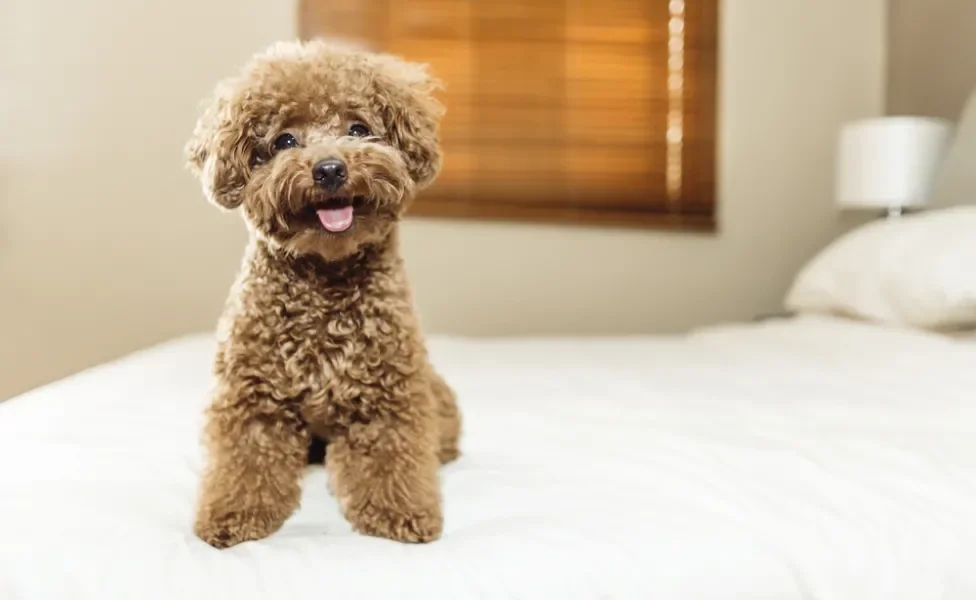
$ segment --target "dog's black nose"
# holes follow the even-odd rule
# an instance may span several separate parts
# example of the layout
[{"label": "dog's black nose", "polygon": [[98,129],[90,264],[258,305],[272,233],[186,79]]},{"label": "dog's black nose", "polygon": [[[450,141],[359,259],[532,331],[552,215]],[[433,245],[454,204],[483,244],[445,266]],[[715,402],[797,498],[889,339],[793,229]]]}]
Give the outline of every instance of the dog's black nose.
[{"label": "dog's black nose", "polygon": [[324,188],[331,193],[336,192],[346,182],[348,175],[346,165],[341,160],[335,159],[328,159],[317,162],[312,168],[313,178],[318,185]]}]

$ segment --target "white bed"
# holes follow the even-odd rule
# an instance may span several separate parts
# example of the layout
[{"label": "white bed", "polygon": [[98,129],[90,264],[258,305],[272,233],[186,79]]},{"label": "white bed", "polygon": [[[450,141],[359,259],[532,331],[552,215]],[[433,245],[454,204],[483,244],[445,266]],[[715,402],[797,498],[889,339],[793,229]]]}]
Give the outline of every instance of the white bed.
[{"label": "white bed", "polygon": [[194,492],[202,455],[197,440],[207,393],[212,341],[206,335],[177,339],[0,404],[0,596],[3,600],[304,599],[734,599],[970,599],[976,596],[976,341],[811,315],[791,320],[717,327],[682,336],[602,339],[476,340],[432,338],[432,358],[458,392],[466,421],[462,460],[442,470],[447,522],[442,540],[426,546],[405,545],[353,534],[328,493],[322,468],[309,468],[302,508],[274,537],[218,552],[194,537],[190,529]]}]

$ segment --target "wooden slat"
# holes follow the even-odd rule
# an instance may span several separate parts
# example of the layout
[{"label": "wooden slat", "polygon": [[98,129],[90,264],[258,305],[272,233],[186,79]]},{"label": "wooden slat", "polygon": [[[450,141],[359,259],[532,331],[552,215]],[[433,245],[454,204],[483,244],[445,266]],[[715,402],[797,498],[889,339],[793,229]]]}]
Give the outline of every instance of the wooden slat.
[{"label": "wooden slat", "polygon": [[662,101],[650,102],[621,102],[615,105],[599,105],[592,108],[572,106],[564,110],[564,129],[566,142],[572,144],[588,144],[594,146],[636,145],[663,144],[666,130],[666,119],[662,117],[666,110],[666,103]]},{"label": "wooden slat", "polygon": [[665,148],[662,143],[650,146],[634,146],[620,145],[612,147],[600,147],[595,150],[590,147],[573,147],[566,151],[566,179],[571,191],[570,201],[573,207],[594,209],[604,205],[633,210],[667,209],[668,204],[665,200],[664,191],[665,178],[664,169]]},{"label": "wooden slat", "polygon": [[409,60],[428,64],[431,73],[444,82],[447,93],[462,96],[470,95],[475,89],[474,81],[477,75],[474,43],[465,39],[448,40],[438,39],[427,39],[415,37],[397,37],[385,43],[385,50]]},{"label": "wooden slat", "polygon": [[299,7],[299,35],[305,39],[321,36],[338,37],[357,40],[377,49],[388,39],[386,1],[334,0],[301,0]]},{"label": "wooden slat", "polygon": [[451,149],[442,174],[430,195],[440,198],[458,189],[458,182],[471,182],[470,193],[480,197],[513,199],[533,204],[567,203],[576,206],[598,206],[612,201],[621,207],[666,206],[666,202],[654,199],[662,197],[664,180],[664,146],[622,146],[600,149],[596,153],[589,146],[544,147],[527,149],[502,145],[481,145],[474,147],[456,147]]},{"label": "wooden slat", "polygon": [[563,175],[564,165],[564,150],[558,147],[548,146],[527,148],[509,144],[497,145],[483,145],[458,151],[469,156],[464,161],[474,167],[474,172],[471,176],[471,194],[483,197],[511,198],[530,203],[547,203],[558,202],[566,197],[567,191]]},{"label": "wooden slat", "polygon": [[550,146],[563,144],[565,133],[563,113],[558,107],[552,108],[548,107],[500,105],[490,106],[474,107],[472,112],[478,117],[473,125],[470,141],[488,144],[502,143],[511,146],[522,144],[536,146],[543,143]]},{"label": "wooden slat", "polygon": [[459,2],[471,2],[473,6],[473,14],[474,22],[473,35],[480,40],[490,40],[510,42],[519,42],[533,40],[542,40],[551,41],[563,39],[566,14],[566,7],[563,1],[556,2],[549,0],[455,0]]},{"label": "wooden slat", "polygon": [[456,143],[468,143],[472,139],[474,126],[476,122],[474,118],[475,113],[470,105],[470,97],[463,97],[450,94],[442,94],[442,101],[446,107],[446,111],[443,117],[441,127],[441,143],[446,146]]},{"label": "wooden slat", "polygon": [[660,61],[653,61],[649,55],[638,46],[605,44],[571,44],[566,46],[566,75],[565,94],[567,104],[584,107],[596,107],[606,104],[633,103],[637,102],[644,103],[656,100],[667,100],[666,82],[667,66]]},{"label": "wooden slat", "polygon": [[565,3],[567,9],[565,39],[570,42],[606,42],[636,44],[645,47],[650,44],[659,43],[666,40],[668,30],[662,24],[648,20],[647,0],[576,0]]},{"label": "wooden slat", "polygon": [[444,89],[437,94],[446,109],[442,124],[442,138],[446,143],[459,140],[467,141],[471,136],[471,131],[474,121],[471,109],[474,102],[474,55],[473,44],[465,39],[428,39],[408,37],[394,39],[387,43],[387,51],[400,55],[406,59],[429,64],[429,71],[444,82]]},{"label": "wooden slat", "polygon": [[564,47],[561,43],[524,41],[478,40],[474,48],[475,54],[473,65],[477,100],[495,104],[504,103],[518,105],[529,103],[538,106],[559,106],[562,102],[566,65]]},{"label": "wooden slat", "polygon": [[[471,36],[474,22],[472,18],[472,0],[424,0],[392,1],[388,0],[383,3],[388,6],[386,19],[389,24],[389,41],[410,38],[422,40],[468,40]],[[361,4],[369,5],[379,3],[353,0]]]},{"label": "wooden slat", "polygon": [[611,207],[577,208],[571,206],[537,205],[514,202],[495,202],[487,198],[477,202],[458,202],[432,201],[420,196],[407,214],[413,216],[481,220],[485,219],[521,222],[565,223],[575,225],[665,229],[695,231],[705,233],[714,231],[716,227],[714,214],[692,214],[670,213],[659,210],[629,210]]}]

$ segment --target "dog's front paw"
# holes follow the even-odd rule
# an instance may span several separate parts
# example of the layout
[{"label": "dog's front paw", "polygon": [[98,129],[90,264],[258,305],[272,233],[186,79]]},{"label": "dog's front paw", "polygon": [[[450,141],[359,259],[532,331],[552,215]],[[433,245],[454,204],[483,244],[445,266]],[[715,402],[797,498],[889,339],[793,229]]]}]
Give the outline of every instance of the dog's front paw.
[{"label": "dog's front paw", "polygon": [[265,509],[247,509],[199,517],[193,530],[199,538],[215,548],[224,549],[244,542],[263,539],[269,536],[280,528],[284,520],[281,516]]},{"label": "dog's front paw", "polygon": [[425,543],[437,540],[442,533],[443,521],[439,508],[435,507],[426,511],[399,511],[388,508],[383,508],[373,505],[367,505],[355,514],[349,516],[355,528],[364,534],[406,543]]}]

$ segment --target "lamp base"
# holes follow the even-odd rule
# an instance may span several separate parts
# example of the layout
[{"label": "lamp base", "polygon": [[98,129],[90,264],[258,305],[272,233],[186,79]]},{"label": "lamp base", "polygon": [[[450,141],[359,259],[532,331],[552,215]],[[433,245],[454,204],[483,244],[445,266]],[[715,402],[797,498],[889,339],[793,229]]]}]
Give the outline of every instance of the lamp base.
[{"label": "lamp base", "polygon": [[893,206],[887,208],[882,212],[881,217],[888,219],[895,219],[908,216],[918,212],[922,212],[922,208],[918,207],[914,208],[907,208],[903,206]]}]

